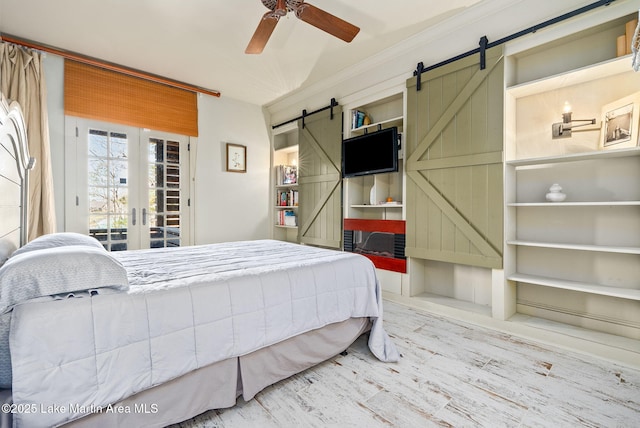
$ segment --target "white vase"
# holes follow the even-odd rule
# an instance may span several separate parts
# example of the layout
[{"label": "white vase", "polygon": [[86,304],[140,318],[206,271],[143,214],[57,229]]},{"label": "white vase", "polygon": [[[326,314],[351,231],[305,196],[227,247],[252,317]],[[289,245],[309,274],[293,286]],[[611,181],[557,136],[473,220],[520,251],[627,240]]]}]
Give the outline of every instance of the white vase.
[{"label": "white vase", "polygon": [[565,200],[567,195],[562,192],[562,188],[559,184],[555,183],[549,188],[549,193],[546,194],[546,197],[547,201],[554,202],[561,202]]},{"label": "white vase", "polygon": [[374,179],[374,183],[371,188],[370,193],[370,205],[377,205],[378,201],[377,202],[376,191],[376,184]]}]

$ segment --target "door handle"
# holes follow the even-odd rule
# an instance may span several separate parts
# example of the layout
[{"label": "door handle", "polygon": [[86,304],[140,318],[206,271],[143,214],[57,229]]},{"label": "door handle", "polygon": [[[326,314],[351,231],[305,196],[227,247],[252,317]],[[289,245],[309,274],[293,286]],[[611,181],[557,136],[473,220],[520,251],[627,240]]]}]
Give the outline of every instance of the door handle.
[{"label": "door handle", "polygon": [[136,210],[134,207],[132,210],[132,225],[135,226],[136,224]]},{"label": "door handle", "polygon": [[146,208],[143,208],[142,211],[142,222],[143,226],[146,225],[147,219],[147,212]]}]

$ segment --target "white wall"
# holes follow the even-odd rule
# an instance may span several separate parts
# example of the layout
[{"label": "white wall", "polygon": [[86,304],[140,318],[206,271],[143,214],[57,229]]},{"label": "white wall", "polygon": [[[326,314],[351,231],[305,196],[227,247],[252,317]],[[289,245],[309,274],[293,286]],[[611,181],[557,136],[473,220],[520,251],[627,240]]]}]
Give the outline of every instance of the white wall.
[{"label": "white wall", "polygon": [[[269,185],[270,141],[261,107],[230,99],[203,95],[198,97],[199,121],[199,135],[192,147],[194,162],[191,167],[194,178],[191,196],[193,211],[195,244],[242,240],[263,239],[269,237]],[[57,222],[57,231],[64,231],[64,154],[65,146],[64,129],[64,62],[61,57],[47,53],[44,61],[45,75],[48,91],[49,124]],[[247,145],[247,174],[231,173],[225,171],[225,142]]]},{"label": "white wall", "polygon": [[[196,244],[226,241],[269,238],[269,200],[270,142],[261,107],[230,99],[218,98],[202,94],[198,99],[199,138],[196,147],[195,220]],[[247,173],[226,172],[226,142],[247,146]]]}]

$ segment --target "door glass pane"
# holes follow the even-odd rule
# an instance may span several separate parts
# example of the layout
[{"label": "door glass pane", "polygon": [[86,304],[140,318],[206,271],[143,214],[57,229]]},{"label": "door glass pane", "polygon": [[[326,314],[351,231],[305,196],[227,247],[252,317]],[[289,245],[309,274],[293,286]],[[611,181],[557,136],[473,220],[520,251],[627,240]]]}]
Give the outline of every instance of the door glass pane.
[{"label": "door glass pane", "polygon": [[167,190],[166,195],[166,212],[176,212],[180,211],[180,199],[178,190]]},{"label": "door glass pane", "polygon": [[126,134],[111,132],[110,151],[110,157],[115,158],[126,159],[128,154],[128,143]]},{"label": "door glass pane", "polygon": [[161,209],[158,209],[158,194],[158,190],[154,189],[150,189],[149,192],[149,211],[150,215],[152,215],[162,211]]},{"label": "door glass pane", "polygon": [[150,164],[149,167],[149,187],[153,188],[160,187],[164,187],[164,166],[161,164]]},{"label": "door glass pane", "polygon": [[90,129],[88,139],[89,156],[88,160],[89,204],[89,234],[97,238],[107,250],[115,251],[127,249],[127,241],[129,214],[128,141],[126,134],[94,129]]},{"label": "door glass pane", "polygon": [[88,180],[90,186],[106,186],[108,181],[108,158],[90,158],[89,160],[88,171],[89,175]]},{"label": "door glass pane", "polygon": [[109,199],[106,188],[96,187],[89,187],[90,192],[89,195],[89,209],[91,214],[108,214],[108,203]]},{"label": "door glass pane", "polygon": [[[180,246],[180,234],[179,230],[180,224],[180,143],[156,138],[150,138],[148,147],[149,175],[148,181],[149,207],[150,248],[157,248],[169,246]],[[168,217],[167,212],[172,212]]]},{"label": "door glass pane", "polygon": [[90,235],[94,237],[99,241],[108,249],[108,237],[107,233],[108,215],[92,215],[92,213],[89,217],[89,225]]},{"label": "door glass pane", "polygon": [[128,182],[128,161],[124,160],[125,161],[115,160],[109,160],[109,174],[110,184],[113,186],[126,186]]},{"label": "door glass pane", "polygon": [[156,139],[150,139],[149,144],[149,163],[159,162],[163,162],[164,158],[164,141]]},{"label": "door glass pane", "polygon": [[118,214],[127,214],[128,210],[128,203],[129,199],[128,194],[128,187],[113,187],[109,189],[110,193],[109,198],[110,204],[111,202],[110,212]]},{"label": "door glass pane", "polygon": [[180,159],[179,146],[179,142],[167,141],[167,163],[172,164],[179,164]]},{"label": "door glass pane", "polygon": [[107,158],[107,140],[108,134],[106,131],[96,130],[89,130],[89,156],[101,158]]}]

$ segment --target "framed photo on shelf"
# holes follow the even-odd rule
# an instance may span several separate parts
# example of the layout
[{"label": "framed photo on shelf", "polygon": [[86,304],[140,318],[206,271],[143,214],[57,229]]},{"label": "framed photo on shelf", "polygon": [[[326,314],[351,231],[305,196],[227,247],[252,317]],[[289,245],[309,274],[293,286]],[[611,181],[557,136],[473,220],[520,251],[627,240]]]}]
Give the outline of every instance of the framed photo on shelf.
[{"label": "framed photo on shelf", "polygon": [[600,149],[613,149],[635,147],[638,143],[638,131],[640,111],[640,92],[636,93],[606,105],[602,109],[602,120]]},{"label": "framed photo on shelf", "polygon": [[246,150],[246,146],[230,143],[226,143],[226,171],[231,172],[237,172],[246,173],[246,159],[247,155]]}]

